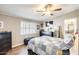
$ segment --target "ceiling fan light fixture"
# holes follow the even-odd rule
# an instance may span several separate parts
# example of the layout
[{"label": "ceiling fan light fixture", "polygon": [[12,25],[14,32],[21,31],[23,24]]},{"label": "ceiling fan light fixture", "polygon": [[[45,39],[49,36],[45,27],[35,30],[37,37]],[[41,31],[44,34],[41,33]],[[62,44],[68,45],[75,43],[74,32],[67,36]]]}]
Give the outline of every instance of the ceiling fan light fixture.
[{"label": "ceiling fan light fixture", "polygon": [[39,12],[43,13],[43,17],[45,15],[51,15],[52,17],[53,13],[53,12],[60,11],[63,9],[61,8],[57,5],[50,4],[46,4],[45,7],[44,5],[42,9],[37,11],[38,12]]}]

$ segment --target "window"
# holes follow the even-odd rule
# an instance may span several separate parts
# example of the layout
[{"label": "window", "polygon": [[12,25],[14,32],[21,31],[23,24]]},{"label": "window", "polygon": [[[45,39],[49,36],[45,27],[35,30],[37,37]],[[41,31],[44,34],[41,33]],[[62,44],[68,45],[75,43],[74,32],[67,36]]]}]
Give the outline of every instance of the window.
[{"label": "window", "polygon": [[30,34],[36,33],[37,31],[37,23],[29,22],[21,21],[21,35]]}]

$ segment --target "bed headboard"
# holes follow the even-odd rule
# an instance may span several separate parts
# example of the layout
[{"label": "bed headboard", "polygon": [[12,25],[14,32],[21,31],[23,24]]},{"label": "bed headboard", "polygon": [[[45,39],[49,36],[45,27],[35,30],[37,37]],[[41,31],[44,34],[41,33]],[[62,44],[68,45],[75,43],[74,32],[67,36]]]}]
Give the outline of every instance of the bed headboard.
[{"label": "bed headboard", "polygon": [[53,32],[44,31],[40,31],[40,36],[49,36],[53,37]]}]

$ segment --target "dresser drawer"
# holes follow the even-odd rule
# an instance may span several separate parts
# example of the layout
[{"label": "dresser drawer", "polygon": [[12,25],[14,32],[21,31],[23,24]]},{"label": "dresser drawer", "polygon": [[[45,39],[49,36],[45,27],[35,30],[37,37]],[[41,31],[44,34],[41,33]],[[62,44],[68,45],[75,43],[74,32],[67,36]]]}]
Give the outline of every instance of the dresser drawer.
[{"label": "dresser drawer", "polygon": [[11,45],[9,44],[5,44],[7,45],[2,45],[0,48],[0,52],[4,52],[3,51],[5,52],[9,50],[10,48],[11,50]]},{"label": "dresser drawer", "polygon": [[11,45],[11,40],[7,39],[9,40],[5,39],[6,40],[2,39],[4,40],[0,40],[1,42],[0,41],[0,46],[6,43],[10,43]]},{"label": "dresser drawer", "polygon": [[11,36],[7,34],[5,35],[6,34],[1,34],[0,37],[0,39],[10,38]]}]

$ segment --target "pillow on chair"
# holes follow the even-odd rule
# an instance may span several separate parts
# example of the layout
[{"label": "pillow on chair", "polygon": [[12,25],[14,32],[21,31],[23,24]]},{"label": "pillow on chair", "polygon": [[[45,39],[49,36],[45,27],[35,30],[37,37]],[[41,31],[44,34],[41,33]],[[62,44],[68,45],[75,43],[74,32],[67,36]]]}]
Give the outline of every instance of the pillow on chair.
[{"label": "pillow on chair", "polygon": [[64,37],[64,41],[62,42],[60,46],[61,50],[65,50],[70,49],[73,45],[74,41],[73,40],[73,35],[70,34],[66,34]]},{"label": "pillow on chair", "polygon": [[70,49],[74,44],[74,39],[72,34],[66,34],[64,37],[64,42],[66,45],[66,47]]},{"label": "pillow on chair", "polygon": [[71,34],[65,34],[64,39],[64,41],[67,45],[72,39],[73,41],[73,35]]}]

